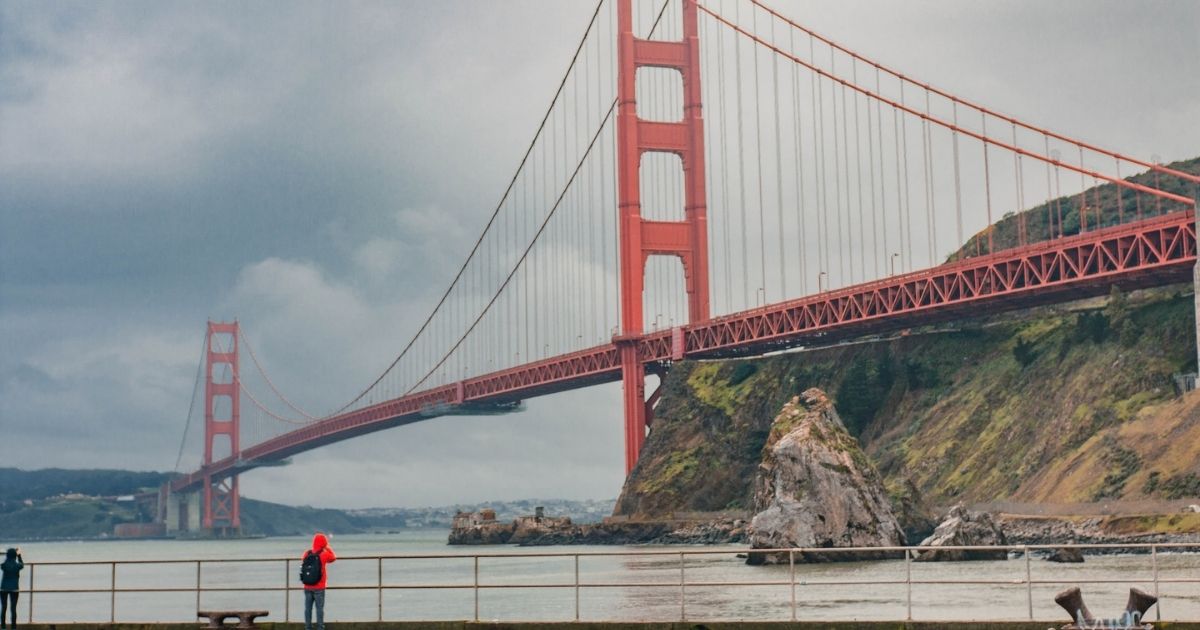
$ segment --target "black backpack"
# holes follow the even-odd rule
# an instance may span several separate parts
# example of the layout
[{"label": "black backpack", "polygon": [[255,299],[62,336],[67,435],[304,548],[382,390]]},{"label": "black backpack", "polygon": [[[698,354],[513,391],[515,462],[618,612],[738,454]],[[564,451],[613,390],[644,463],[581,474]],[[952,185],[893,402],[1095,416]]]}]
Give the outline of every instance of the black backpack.
[{"label": "black backpack", "polygon": [[299,577],[302,583],[310,586],[319,584],[322,578],[322,565],[319,554],[310,550],[305,555],[301,564]]}]

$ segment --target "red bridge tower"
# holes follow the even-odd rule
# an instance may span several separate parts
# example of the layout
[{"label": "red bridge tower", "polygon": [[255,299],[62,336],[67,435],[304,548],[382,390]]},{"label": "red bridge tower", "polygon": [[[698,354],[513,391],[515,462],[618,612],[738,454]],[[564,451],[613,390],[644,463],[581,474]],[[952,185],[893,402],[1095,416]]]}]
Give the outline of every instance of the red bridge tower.
[{"label": "red bridge tower", "polygon": [[[635,467],[645,435],[649,410],[645,397],[645,370],[638,353],[643,329],[643,301],[645,266],[650,255],[675,256],[682,261],[688,299],[690,323],[709,319],[709,289],[703,123],[701,101],[700,45],[698,35],[698,12],[695,0],[682,0],[682,41],[639,40],[633,33],[632,0],[618,0],[618,100],[617,134],[620,264],[621,332],[614,340],[620,349],[624,395],[626,473]],[[640,189],[641,157],[648,152],[667,152],[680,156],[684,180],[684,221],[654,221],[642,219]],[[672,69],[682,74],[684,103],[681,122],[660,122],[638,119],[635,90],[637,69],[643,67]]]},{"label": "red bridge tower", "polygon": [[[240,458],[239,432],[240,428],[239,363],[238,358],[239,329],[236,319],[233,323],[208,322],[206,338],[205,391],[205,433],[203,470],[207,470],[214,461],[214,448],[219,437],[226,436],[229,444],[229,458]],[[211,475],[206,474],[203,485],[202,526],[205,530],[224,529],[240,530],[240,512],[237,474],[214,482]]]}]

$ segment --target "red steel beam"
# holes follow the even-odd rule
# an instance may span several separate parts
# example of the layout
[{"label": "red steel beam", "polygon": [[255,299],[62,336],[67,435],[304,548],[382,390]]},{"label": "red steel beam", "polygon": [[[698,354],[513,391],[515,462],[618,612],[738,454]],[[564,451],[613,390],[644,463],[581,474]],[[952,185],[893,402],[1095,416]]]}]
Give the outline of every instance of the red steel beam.
[{"label": "red steel beam", "polygon": [[[819,346],[849,338],[946,320],[1105,294],[1113,284],[1130,290],[1189,280],[1196,260],[1196,235],[1193,211],[1185,211],[973,258],[709,320],[705,322],[619,341],[625,344],[636,343],[638,359],[652,369],[677,359],[754,355],[800,345]],[[196,486],[206,477],[221,478],[307,450],[363,434],[436,417],[439,407],[465,402],[500,402],[524,399],[621,379],[622,360],[617,342],[476,377],[331,417],[243,450],[241,459],[227,458],[172,482],[174,492]]]}]

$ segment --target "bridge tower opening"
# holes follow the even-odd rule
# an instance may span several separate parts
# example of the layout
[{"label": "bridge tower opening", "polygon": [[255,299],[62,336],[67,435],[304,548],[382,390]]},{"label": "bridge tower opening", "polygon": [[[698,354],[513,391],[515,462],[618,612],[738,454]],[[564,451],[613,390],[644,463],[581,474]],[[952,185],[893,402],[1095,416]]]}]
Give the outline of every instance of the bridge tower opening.
[{"label": "bridge tower opening", "polygon": [[[620,351],[622,371],[627,475],[636,464],[646,433],[650,407],[645,395],[645,368],[639,356],[640,341],[644,330],[643,300],[646,263],[650,256],[673,256],[679,258],[683,267],[690,323],[707,320],[710,313],[703,122],[697,4],[694,0],[682,0],[682,41],[660,41],[634,37],[632,0],[619,0],[617,7],[618,66],[617,167],[619,207],[621,330],[614,340]],[[640,192],[640,173],[643,154],[656,152],[671,153],[680,157],[684,184],[684,219],[680,221],[654,221],[643,219]],[[683,89],[683,119],[678,122],[646,121],[637,116],[636,87],[637,68],[662,68],[680,72]]]},{"label": "bridge tower opening", "polygon": [[[240,401],[238,349],[239,345],[239,326],[236,320],[229,323],[209,321],[207,327],[205,360],[205,428],[203,470],[208,470],[212,463],[228,457],[236,459],[240,457]],[[210,474],[206,474],[203,482],[202,527],[211,532],[235,533],[240,530],[240,510],[237,474],[214,481]],[[223,447],[226,443],[228,455]]]}]

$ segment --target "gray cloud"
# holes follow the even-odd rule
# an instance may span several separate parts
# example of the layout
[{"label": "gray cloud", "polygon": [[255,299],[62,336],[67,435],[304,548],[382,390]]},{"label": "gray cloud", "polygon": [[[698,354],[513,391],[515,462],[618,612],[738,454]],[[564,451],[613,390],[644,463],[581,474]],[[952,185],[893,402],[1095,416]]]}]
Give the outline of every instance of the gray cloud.
[{"label": "gray cloud", "polygon": [[[164,469],[173,467],[206,317],[239,318],[274,380],[301,405],[323,411],[345,402],[391,361],[443,288],[502,192],[542,113],[592,9],[591,2],[251,3],[0,3],[0,439],[17,446],[6,460],[19,466],[104,466]],[[1179,159],[1200,153],[1200,73],[1195,72],[1200,9],[1194,2],[1016,2],[986,5],[925,1],[905,4],[780,2],[776,6],[832,37],[918,77],[1038,123],[1140,156]],[[247,474],[242,487],[254,497],[326,505],[428,504],[537,495],[596,497],[616,495],[622,474],[619,385],[534,400],[523,414],[488,418],[445,418],[361,438],[298,456],[292,466]]]}]

